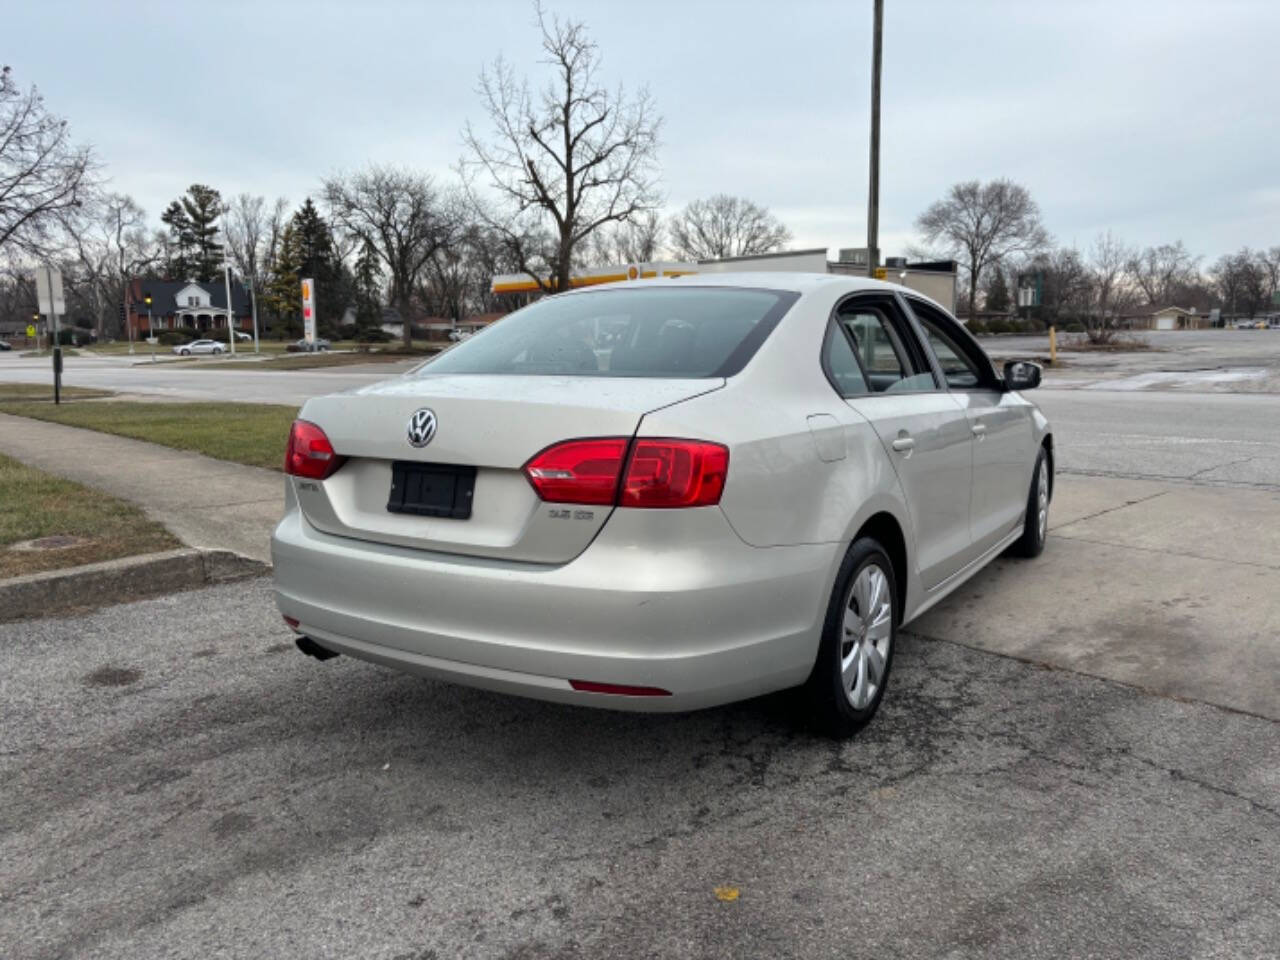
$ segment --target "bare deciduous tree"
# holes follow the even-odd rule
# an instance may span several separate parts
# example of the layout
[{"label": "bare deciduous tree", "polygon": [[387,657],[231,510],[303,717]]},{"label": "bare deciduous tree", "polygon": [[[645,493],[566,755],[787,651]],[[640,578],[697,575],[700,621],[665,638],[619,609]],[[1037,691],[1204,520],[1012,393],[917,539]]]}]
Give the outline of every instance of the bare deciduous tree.
[{"label": "bare deciduous tree", "polygon": [[1245,247],[1237,252],[1220,257],[1211,270],[1212,279],[1224,304],[1233,315],[1244,311],[1252,320],[1268,301],[1268,272],[1263,257]]},{"label": "bare deciduous tree", "polygon": [[1121,313],[1133,306],[1135,295],[1129,268],[1135,257],[1135,252],[1108,230],[1097,237],[1091,250],[1087,266],[1091,274],[1092,303],[1085,320],[1087,333],[1091,342],[1104,343],[1113,339]]},{"label": "bare deciduous tree", "polygon": [[249,280],[255,290],[262,291],[264,249],[269,227],[269,215],[264,197],[240,193],[225,206],[223,217],[223,231],[228,252],[232,263],[239,274]]},{"label": "bare deciduous tree", "polygon": [[12,251],[37,256],[45,255],[60,244],[60,226],[87,200],[97,186],[96,165],[90,147],[71,144],[68,122],[49,113],[35,87],[23,92],[17,86],[7,65],[0,69],[0,252]]},{"label": "bare deciduous tree", "polygon": [[968,315],[975,316],[977,293],[984,270],[990,265],[1014,256],[1034,254],[1049,245],[1049,235],[1042,225],[1038,207],[1025,187],[1004,178],[983,184],[976,180],[954,184],[945,198],[934,203],[919,216],[916,224],[927,245],[959,260],[966,270]]},{"label": "bare deciduous tree", "polygon": [[688,260],[717,259],[766,253],[784,246],[792,237],[790,230],[765,208],[744,198],[718,194],[709,198],[691,202],[670,220],[671,245],[676,258]]},{"label": "bare deciduous tree", "polygon": [[147,233],[145,212],[130,196],[118,194],[108,194],[83,210],[66,232],[71,239],[76,261],[72,275],[74,284],[79,287],[82,299],[92,312],[99,337],[106,336],[108,322],[117,319],[130,280],[147,272],[159,262],[160,252],[154,238]]},{"label": "bare deciduous tree", "polygon": [[659,213],[655,210],[644,213],[632,222],[615,224],[599,230],[592,236],[590,262],[600,266],[613,264],[653,262],[662,259],[665,228]]},{"label": "bare deciduous tree", "polygon": [[[468,124],[462,133],[470,155],[459,164],[473,216],[501,234],[520,265],[544,290],[566,290],[578,246],[604,224],[629,222],[660,204],[654,173],[660,123],[645,89],[628,99],[621,85],[611,92],[599,78],[599,53],[582,23],[549,17],[540,5],[535,6],[545,63],[551,67],[554,76],[536,96],[501,58],[480,77],[478,91],[493,127],[492,138],[486,141]],[[499,208],[495,214],[479,192],[482,188],[494,192]]]},{"label": "bare deciduous tree", "polygon": [[324,199],[336,231],[375,254],[385,268],[390,287],[390,300],[399,312],[404,323],[403,339],[407,347],[411,342],[411,307],[416,285],[426,266],[439,251],[455,242],[460,221],[454,201],[437,190],[431,178],[391,167],[374,166],[360,173],[334,176],[324,181]]},{"label": "bare deciduous tree", "polygon": [[1199,257],[1192,256],[1180,240],[1175,243],[1147,247],[1130,259],[1128,270],[1149,305],[1160,307],[1175,305],[1181,294],[1196,282]]},{"label": "bare deciduous tree", "polygon": [[1280,246],[1275,246],[1264,252],[1260,251],[1258,255],[1258,260],[1264,275],[1266,287],[1266,300],[1269,305],[1277,305],[1277,295],[1280,291]]}]

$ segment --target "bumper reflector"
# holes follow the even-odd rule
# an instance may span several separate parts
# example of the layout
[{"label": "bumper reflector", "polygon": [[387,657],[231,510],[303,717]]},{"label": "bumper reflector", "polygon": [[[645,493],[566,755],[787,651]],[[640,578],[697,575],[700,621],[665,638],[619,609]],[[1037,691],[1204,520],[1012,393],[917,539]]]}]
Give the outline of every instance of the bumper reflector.
[{"label": "bumper reflector", "polygon": [[283,615],[283,620],[290,629],[297,631],[299,627],[300,621],[296,618],[291,617],[287,615]]},{"label": "bumper reflector", "polygon": [[643,686],[633,686],[572,679],[568,682],[575,691],[588,692],[627,696],[671,696],[671,692],[660,688]]}]

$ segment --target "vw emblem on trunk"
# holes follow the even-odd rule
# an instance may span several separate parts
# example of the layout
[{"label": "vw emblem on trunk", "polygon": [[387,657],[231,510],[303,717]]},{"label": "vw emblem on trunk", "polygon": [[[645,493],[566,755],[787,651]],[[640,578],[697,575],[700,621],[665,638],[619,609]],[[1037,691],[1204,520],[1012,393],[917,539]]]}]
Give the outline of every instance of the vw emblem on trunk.
[{"label": "vw emblem on trunk", "polygon": [[412,446],[420,448],[426,446],[434,437],[437,427],[437,418],[433,411],[428,408],[421,408],[413,413],[409,420],[407,428],[407,439]]}]

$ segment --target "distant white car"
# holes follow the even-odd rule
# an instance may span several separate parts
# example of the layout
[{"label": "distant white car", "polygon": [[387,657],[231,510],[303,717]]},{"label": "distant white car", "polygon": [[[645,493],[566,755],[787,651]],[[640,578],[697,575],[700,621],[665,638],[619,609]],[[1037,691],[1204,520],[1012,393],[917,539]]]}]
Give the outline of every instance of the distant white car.
[{"label": "distant white car", "polygon": [[237,331],[235,334],[237,341],[244,342],[252,340],[252,334]]},{"label": "distant white car", "polygon": [[471,331],[466,331],[458,329],[452,329],[448,336],[449,340],[455,342],[460,342],[469,338],[473,335]]},{"label": "distant white car", "polygon": [[217,341],[206,339],[199,339],[186,344],[175,345],[172,349],[175,354],[184,356],[204,354],[221,354],[224,350],[223,344]]}]

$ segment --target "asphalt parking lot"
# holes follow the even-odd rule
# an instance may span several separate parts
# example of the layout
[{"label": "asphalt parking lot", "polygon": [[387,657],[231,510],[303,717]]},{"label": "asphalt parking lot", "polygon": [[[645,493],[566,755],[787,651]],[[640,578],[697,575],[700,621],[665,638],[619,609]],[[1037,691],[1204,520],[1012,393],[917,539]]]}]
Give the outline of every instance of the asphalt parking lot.
[{"label": "asphalt parking lot", "polygon": [[679,717],[622,715],[523,701],[411,678],[343,658],[322,666],[297,654],[275,618],[266,582],[258,581],[102,610],[89,616],[0,626],[4,802],[0,817],[0,938],[6,957],[596,957],[621,953],[635,957],[1274,957],[1280,931],[1276,854],[1280,847],[1280,739],[1273,721],[908,635],[899,649],[892,691],[875,723],[847,745],[813,738],[796,725],[779,697]]},{"label": "asphalt parking lot", "polygon": [[[1280,364],[1280,349],[1240,358],[1229,352],[1255,334],[1210,331],[1184,342],[1200,359],[1170,350],[1082,359],[1033,395],[1054,423],[1060,469],[1046,554],[1035,562],[997,561],[906,631],[882,713],[854,742],[837,744],[809,736],[781,696],[683,716],[624,716],[513,699],[399,675],[344,658],[322,665],[297,654],[261,580],[0,628],[0,956],[512,958],[667,957],[1277,957],[1280,932],[1280,564],[1280,397],[1232,382],[1144,380],[1148,374]],[[247,384],[269,403],[367,382],[371,372],[161,374],[113,363],[84,363],[76,374],[121,389],[166,396]],[[0,378],[26,376],[29,368],[0,362]]]}]

